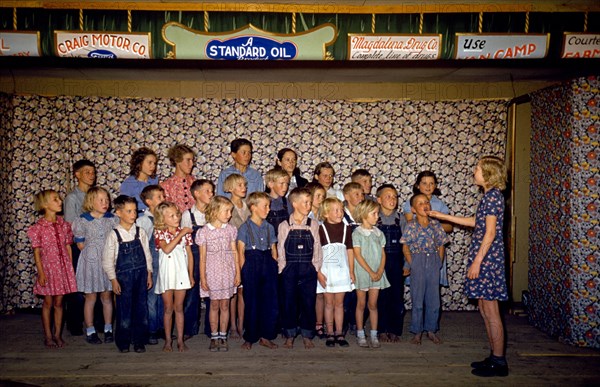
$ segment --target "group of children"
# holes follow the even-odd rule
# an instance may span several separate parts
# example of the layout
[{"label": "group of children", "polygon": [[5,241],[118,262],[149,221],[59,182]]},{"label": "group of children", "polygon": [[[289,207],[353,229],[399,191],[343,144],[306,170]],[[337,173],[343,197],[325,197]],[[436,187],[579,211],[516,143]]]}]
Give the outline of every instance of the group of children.
[{"label": "group of children", "polygon": [[[444,281],[444,247],[449,241],[448,226],[429,216],[437,197],[437,180],[431,171],[418,175],[413,194],[401,214],[398,210],[398,192],[392,184],[383,184],[371,197],[372,177],[365,169],[358,169],[341,191],[333,188],[334,167],[325,161],[316,166],[313,183],[299,176],[296,152],[287,148],[277,154],[276,167],[266,173],[264,183],[261,174],[250,166],[253,145],[245,139],[235,139],[230,146],[234,164],[221,172],[216,188],[212,181],[193,178],[194,150],[182,144],[171,148],[168,155],[176,173],[158,185],[155,177],[157,157],[151,149],[141,148],[132,155],[131,174],[121,187],[121,194],[113,201],[114,215],[108,190],[95,186],[94,164],[84,160],[73,165],[78,187],[66,197],[65,221],[58,215],[63,209],[57,192],[48,189],[35,195],[35,209],[43,216],[29,231],[38,273],[34,291],[44,297],[42,317],[46,347],[62,347],[62,298],[66,293],[83,292],[86,341],[94,345],[102,342],[94,326],[94,306],[99,293],[104,321],[104,342],[115,342],[120,351],[145,352],[145,344],[156,344],[164,329],[164,352],[173,351],[172,318],[174,312],[178,351],[187,351],[185,340],[199,333],[201,297],[206,299],[205,332],[211,337],[209,351],[228,351],[228,336],[243,336],[243,348],[249,350],[256,343],[271,349],[278,348],[273,340],[282,332],[285,348],[292,348],[299,333],[305,348],[312,348],[315,335],[326,339],[325,346],[350,346],[344,335],[355,330],[359,347],[380,348],[380,341],[397,342],[402,333],[404,310],[404,276],[410,276],[412,302],[411,343],[420,344],[423,331],[436,344],[442,343],[438,335],[440,305],[439,284]],[[116,297],[116,326],[114,339],[112,332],[113,292]],[[81,251],[77,262],[71,258],[76,249]],[[368,319],[370,328],[368,340],[364,330]],[[432,209],[447,214],[447,206]],[[50,320],[54,308],[54,332]]]}]

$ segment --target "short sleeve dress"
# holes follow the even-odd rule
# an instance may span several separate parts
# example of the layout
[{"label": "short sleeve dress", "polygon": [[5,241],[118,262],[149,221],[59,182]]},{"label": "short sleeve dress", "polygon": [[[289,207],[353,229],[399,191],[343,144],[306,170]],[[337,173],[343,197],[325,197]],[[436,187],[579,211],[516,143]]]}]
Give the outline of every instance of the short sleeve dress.
[{"label": "short sleeve dress", "polygon": [[28,229],[27,234],[31,241],[33,248],[41,248],[40,257],[43,270],[47,280],[46,285],[42,286],[36,280],[33,291],[36,295],[62,295],[77,292],[77,285],[73,266],[67,250],[66,246],[72,244],[73,240],[73,236],[70,224],[61,217],[57,217],[56,222],[51,222],[41,217],[37,222]]},{"label": "short sleeve dress", "polygon": [[231,247],[232,242],[236,242],[237,234],[237,229],[233,226],[228,224],[224,224],[219,228],[215,228],[210,222],[198,232],[196,238],[195,243],[199,246],[206,245],[206,279],[209,291],[204,291],[201,287],[200,292],[201,297],[208,297],[212,300],[230,299],[236,292],[235,281],[235,258]]},{"label": "short sleeve dress", "polygon": [[112,291],[112,286],[102,266],[102,256],[107,233],[113,229],[119,222],[119,218],[109,212],[105,213],[103,217],[99,218],[95,218],[88,212],[81,214],[73,223],[72,226],[75,243],[84,243],[84,247],[79,257],[76,272],[76,276],[78,291],[85,293],[94,293],[108,291]]},{"label": "short sleeve dress", "polygon": [[191,283],[189,278],[188,265],[188,256],[186,246],[191,245],[192,241],[190,234],[186,234],[168,255],[159,247],[161,241],[165,241],[167,244],[173,241],[182,228],[178,228],[173,234],[167,230],[155,230],[154,232],[156,247],[159,251],[159,268],[157,277],[157,281],[155,289],[155,294],[161,294],[168,290],[186,290],[191,288]]},{"label": "short sleeve dress", "polygon": [[[379,268],[382,258],[382,250],[386,243],[385,237],[382,231],[375,227],[370,230],[365,229],[359,225],[354,231],[352,235],[353,246],[361,248],[361,255],[372,270],[375,271]],[[355,274],[355,288],[359,290],[378,289],[383,289],[388,288],[390,284],[386,276],[385,271],[380,281],[372,281],[370,276],[367,271],[363,269],[355,258],[354,270]]]},{"label": "short sleeve dress", "polygon": [[505,257],[503,231],[504,207],[504,198],[501,192],[496,188],[492,188],[484,194],[483,198],[477,207],[475,227],[470,248],[467,269],[471,266],[480,247],[486,230],[486,216],[493,216],[497,217],[495,238],[481,264],[479,278],[471,279],[466,278],[465,289],[468,298],[490,300],[504,301],[508,299],[505,271]]}]

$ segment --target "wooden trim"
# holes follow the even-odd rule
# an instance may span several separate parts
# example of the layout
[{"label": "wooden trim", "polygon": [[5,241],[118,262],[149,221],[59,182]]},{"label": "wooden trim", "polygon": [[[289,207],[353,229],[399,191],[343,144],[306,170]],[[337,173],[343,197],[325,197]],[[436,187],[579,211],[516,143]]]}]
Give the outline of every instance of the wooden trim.
[{"label": "wooden trim", "polygon": [[315,1],[274,1],[258,3],[230,2],[165,2],[160,0],[102,1],[78,1],[72,0],[48,1],[4,0],[0,8],[33,8],[56,9],[114,10],[151,11],[194,11],[227,12],[298,13],[335,14],[408,14],[431,13],[475,13],[484,12],[488,13],[509,12],[600,12],[600,2],[585,0],[576,1],[552,0],[538,0],[526,2],[514,0],[501,0],[473,3],[464,0],[448,1],[437,0],[424,2],[404,1],[365,1],[360,5],[353,5],[353,1],[330,1],[325,4]]}]

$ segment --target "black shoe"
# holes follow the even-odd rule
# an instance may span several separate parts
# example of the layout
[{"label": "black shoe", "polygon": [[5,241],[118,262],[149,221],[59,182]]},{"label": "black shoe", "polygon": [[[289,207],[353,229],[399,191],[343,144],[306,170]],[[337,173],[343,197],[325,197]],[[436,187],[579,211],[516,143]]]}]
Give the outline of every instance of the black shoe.
[{"label": "black shoe", "polygon": [[472,368],[481,368],[491,364],[491,357],[488,357],[481,361],[472,362],[471,365]]},{"label": "black shoe", "polygon": [[338,335],[340,336],[336,336],[335,341],[340,347],[349,347],[349,343],[348,342],[343,335]]},{"label": "black shoe", "polygon": [[134,345],[134,351],[137,353],[142,353],[146,352],[145,346],[142,344],[140,345]]},{"label": "black shoe", "polygon": [[328,347],[335,347],[336,340],[335,339],[333,335],[328,335],[326,340],[325,345]]},{"label": "black shoe", "polygon": [[86,335],[86,341],[90,344],[102,344],[102,342],[98,336],[95,332],[90,335]]},{"label": "black shoe", "polygon": [[508,365],[500,365],[491,361],[490,363],[482,367],[473,369],[471,372],[473,375],[483,377],[493,377],[495,376],[504,377],[508,375]]},{"label": "black shoe", "polygon": [[130,351],[130,349],[128,348],[120,348],[119,351],[121,353],[129,353]]},{"label": "black shoe", "polygon": [[158,340],[157,335],[156,333],[150,333],[148,339],[148,344],[151,345],[156,345],[158,344]]},{"label": "black shoe", "polygon": [[105,332],[104,335],[104,343],[113,343],[114,341],[113,332]]}]

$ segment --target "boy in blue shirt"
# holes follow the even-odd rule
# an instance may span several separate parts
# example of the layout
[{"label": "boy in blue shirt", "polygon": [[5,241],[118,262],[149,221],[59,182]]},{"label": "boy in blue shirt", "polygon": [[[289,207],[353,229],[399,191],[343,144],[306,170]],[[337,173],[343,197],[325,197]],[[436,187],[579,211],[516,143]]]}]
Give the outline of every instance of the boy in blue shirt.
[{"label": "boy in blue shirt", "polygon": [[217,195],[230,198],[230,194],[224,191],[224,182],[227,177],[233,173],[237,173],[243,176],[247,180],[248,184],[247,194],[254,192],[264,191],[265,187],[261,174],[255,169],[249,166],[252,158],[252,153],[253,149],[250,141],[246,139],[241,139],[239,138],[232,141],[230,147],[231,151],[231,155],[234,161],[233,165],[222,170],[218,178],[217,185]]},{"label": "boy in blue shirt", "polygon": [[274,228],[277,236],[279,224],[288,219],[293,212],[293,208],[285,196],[289,186],[290,177],[283,169],[273,169],[267,172],[266,177],[268,192],[271,201],[270,206],[270,210],[266,219]]}]

